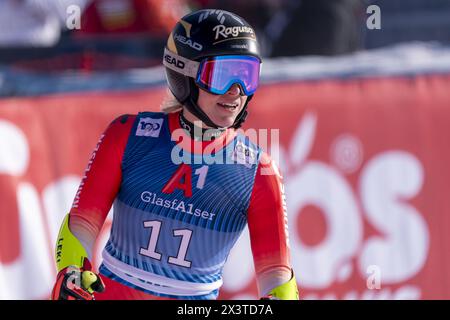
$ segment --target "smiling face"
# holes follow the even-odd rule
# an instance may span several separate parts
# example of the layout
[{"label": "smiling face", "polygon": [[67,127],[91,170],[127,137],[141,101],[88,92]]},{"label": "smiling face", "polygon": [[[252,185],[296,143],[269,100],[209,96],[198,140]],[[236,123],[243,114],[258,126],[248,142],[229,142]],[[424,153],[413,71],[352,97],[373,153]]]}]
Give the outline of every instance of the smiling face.
[{"label": "smiling face", "polygon": [[[215,124],[221,127],[230,127],[234,122],[237,116],[243,108],[247,100],[247,96],[240,95],[241,91],[240,87],[237,84],[233,84],[225,94],[221,95],[217,95],[209,93],[203,89],[199,89],[199,94],[197,104]],[[200,120],[196,117],[185,108],[184,109],[183,114],[187,120],[193,123]],[[207,127],[204,123],[203,127]]]}]

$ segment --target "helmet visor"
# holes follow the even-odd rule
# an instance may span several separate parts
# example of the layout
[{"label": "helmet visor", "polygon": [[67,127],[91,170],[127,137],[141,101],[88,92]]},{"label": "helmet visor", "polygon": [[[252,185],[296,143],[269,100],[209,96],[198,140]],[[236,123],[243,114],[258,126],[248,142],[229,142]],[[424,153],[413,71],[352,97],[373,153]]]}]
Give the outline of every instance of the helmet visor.
[{"label": "helmet visor", "polygon": [[248,96],[254,94],[259,84],[260,66],[260,60],[257,58],[252,56],[236,55],[230,55],[228,56],[221,56],[208,58],[202,61],[200,64],[197,75],[196,82],[200,87],[214,94],[224,94],[230,89],[233,84],[239,84],[242,89],[244,94]]}]

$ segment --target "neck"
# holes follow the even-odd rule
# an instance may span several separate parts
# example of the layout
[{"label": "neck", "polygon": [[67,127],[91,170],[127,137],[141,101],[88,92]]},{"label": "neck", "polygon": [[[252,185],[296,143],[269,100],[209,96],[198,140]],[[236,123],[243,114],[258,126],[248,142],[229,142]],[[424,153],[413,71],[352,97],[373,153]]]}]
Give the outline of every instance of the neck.
[{"label": "neck", "polygon": [[[215,129],[213,128],[204,128],[197,125],[186,119],[182,112],[181,112],[179,116],[179,121],[182,128],[190,135],[193,140],[200,141],[210,141],[222,135],[226,130],[226,128]],[[201,121],[198,122],[201,123]]]}]

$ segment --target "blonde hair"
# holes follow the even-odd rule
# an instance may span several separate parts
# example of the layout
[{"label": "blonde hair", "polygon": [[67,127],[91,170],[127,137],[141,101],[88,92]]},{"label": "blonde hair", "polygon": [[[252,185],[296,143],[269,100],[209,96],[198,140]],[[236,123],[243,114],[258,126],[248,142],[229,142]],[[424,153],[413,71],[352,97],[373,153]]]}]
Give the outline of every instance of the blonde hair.
[{"label": "blonde hair", "polygon": [[163,100],[161,104],[161,111],[167,113],[173,113],[182,110],[183,106],[176,98],[168,88],[166,90],[166,95]]}]

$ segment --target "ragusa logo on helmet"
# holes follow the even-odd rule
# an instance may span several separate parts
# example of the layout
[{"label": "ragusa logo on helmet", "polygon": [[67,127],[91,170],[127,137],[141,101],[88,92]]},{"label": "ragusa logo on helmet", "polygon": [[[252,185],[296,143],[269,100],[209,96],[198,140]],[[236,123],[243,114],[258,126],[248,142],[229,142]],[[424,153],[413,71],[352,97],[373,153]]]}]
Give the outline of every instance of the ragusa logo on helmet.
[{"label": "ragusa logo on helmet", "polygon": [[231,36],[236,37],[240,35],[242,33],[250,33],[252,37],[254,36],[254,32],[252,28],[251,27],[243,26],[227,27],[223,25],[217,25],[212,30],[216,32],[215,36],[215,40],[219,39],[219,36],[226,38],[231,35]]}]

